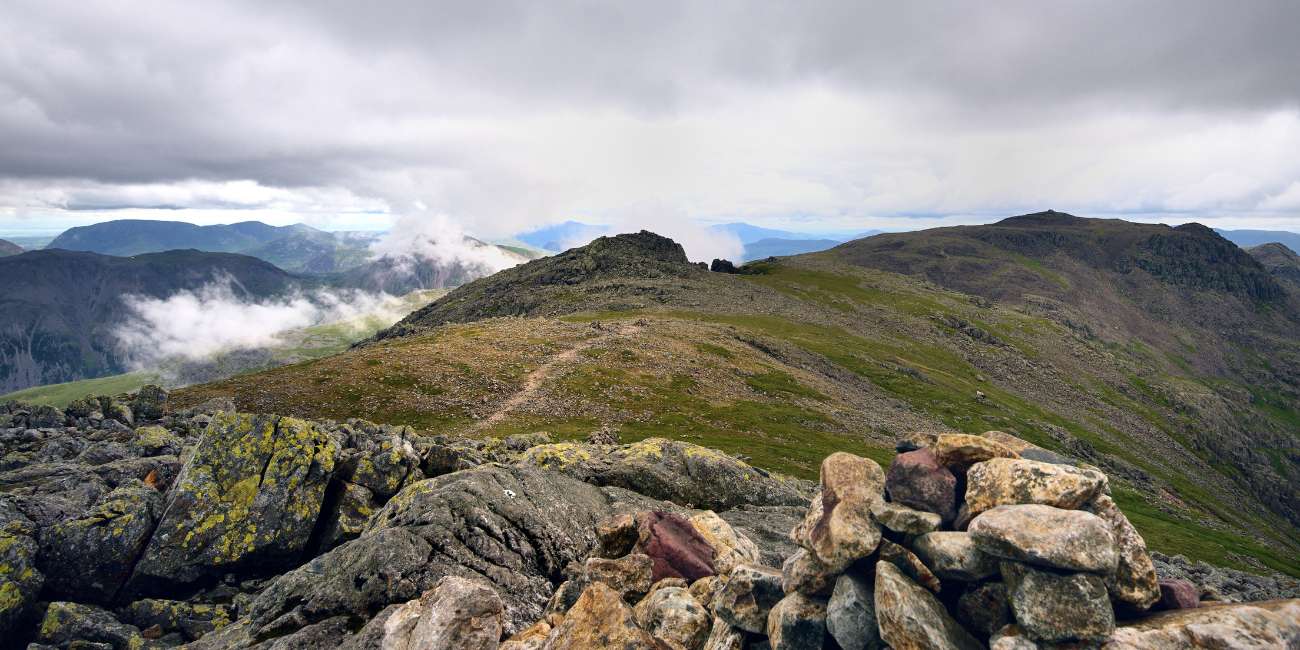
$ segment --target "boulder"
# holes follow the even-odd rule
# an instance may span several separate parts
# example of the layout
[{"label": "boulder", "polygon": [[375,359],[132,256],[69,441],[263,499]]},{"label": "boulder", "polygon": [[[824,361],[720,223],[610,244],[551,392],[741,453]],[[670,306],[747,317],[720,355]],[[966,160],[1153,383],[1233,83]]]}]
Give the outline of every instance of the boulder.
[{"label": "boulder", "polygon": [[1164,610],[1191,609],[1199,606],[1199,591],[1196,586],[1186,580],[1175,579],[1171,580],[1158,580],[1159,600],[1158,598],[1159,609]]},{"label": "boulder", "polygon": [[842,650],[877,650],[883,646],[875,613],[874,596],[870,582],[856,575],[844,574],[837,579],[834,589],[827,605],[826,618],[826,629]]},{"label": "boulder", "polygon": [[718,574],[726,575],[738,564],[760,562],[761,556],[759,549],[750,539],[739,533],[725,520],[712,511],[704,511],[691,516],[690,521],[698,533],[714,550],[713,564]]},{"label": "boulder", "polygon": [[982,645],[954,620],[931,592],[913,582],[889,562],[877,562],[874,595],[875,610],[882,640],[890,647],[899,650],[927,649],[946,650],[950,649],[977,650]]},{"label": "boulder", "polygon": [[633,553],[618,559],[590,558],[583,564],[583,585],[598,581],[608,586],[629,602],[634,602],[649,592],[654,581],[652,577],[654,562],[650,557],[640,553]]},{"label": "boulder", "polygon": [[912,544],[912,549],[923,562],[941,578],[967,582],[973,582],[995,575],[999,572],[998,559],[979,550],[973,538],[968,532],[952,531],[937,531],[917,537]]},{"label": "boulder", "polygon": [[991,438],[967,434],[940,434],[931,447],[936,458],[941,464],[957,471],[962,471],[974,464],[994,458],[1019,458],[1017,452]]},{"label": "boulder", "polygon": [[697,650],[701,648],[710,634],[712,619],[705,608],[695,600],[687,589],[682,587],[667,587],[654,590],[633,608],[634,619],[641,629],[674,647],[686,650]]},{"label": "boulder", "polygon": [[1300,600],[1293,599],[1254,603],[1211,606],[1161,613],[1131,622],[1117,628],[1102,647],[1106,650],[1156,650],[1198,648],[1257,650],[1300,647]]},{"label": "boulder", "polygon": [[400,490],[410,476],[424,478],[420,474],[421,458],[411,440],[414,434],[406,427],[381,426],[362,421],[352,421],[358,426],[345,428],[348,433],[347,448],[341,457],[339,477],[343,480],[366,488],[380,500],[385,500]]},{"label": "boulder", "polygon": [[639,540],[639,531],[636,516],[632,513],[621,513],[601,521],[597,526],[596,531],[598,546],[594,552],[598,557],[613,558],[621,557],[631,552]]},{"label": "boulder", "polygon": [[370,489],[351,483],[336,481],[329,488],[334,491],[332,497],[327,496],[326,503],[334,504],[328,512],[322,512],[323,525],[319,529],[319,552],[323,552],[360,535],[369,519],[380,506]]},{"label": "boulder", "polygon": [[989,637],[1012,621],[1006,588],[1003,582],[994,581],[969,585],[958,599],[956,614],[957,620],[967,629],[982,637]]},{"label": "boulder", "polygon": [[664,644],[655,639],[636,625],[632,609],[613,590],[601,583],[593,583],[587,587],[561,623],[553,629],[546,642],[541,646],[543,650],[641,650],[665,648]]},{"label": "boulder", "polygon": [[1106,577],[1107,590],[1113,600],[1124,603],[1138,610],[1145,610],[1160,599],[1161,591],[1158,585],[1155,567],[1144,540],[1111,498],[1105,495],[1098,495],[1090,505],[1089,510],[1106,521],[1115,540],[1118,558],[1116,571]]},{"label": "boulder", "polygon": [[545,643],[553,629],[553,625],[547,620],[543,619],[538,621],[531,626],[502,642],[497,650],[539,650]]},{"label": "boulder", "polygon": [[879,542],[880,532],[871,515],[877,503],[883,500],[884,473],[874,461],[843,452],[837,452],[822,460],[820,476],[822,490],[817,500],[820,507],[811,507],[801,527],[797,529],[795,541],[809,550],[825,565],[836,571],[841,571],[855,561],[871,554]]},{"label": "boulder", "polygon": [[162,426],[154,425],[136,427],[131,443],[131,448],[137,453],[142,456],[176,455],[180,454],[183,448],[183,444],[180,438]]},{"label": "boulder", "polygon": [[940,515],[944,523],[954,520],[957,506],[956,479],[952,472],[939,463],[931,451],[923,448],[897,455],[891,464],[886,478],[886,488],[891,501],[920,510]]},{"label": "boulder", "polygon": [[822,650],[826,635],[826,602],[795,592],[787,595],[772,608],[767,619],[766,632],[771,650]]},{"label": "boulder", "polygon": [[935,593],[939,593],[941,589],[941,582],[918,557],[905,547],[886,540],[882,540],[878,560],[891,563],[911,579]]},{"label": "boulder", "polygon": [[746,632],[730,625],[721,618],[715,618],[712,623],[712,627],[703,647],[702,650],[744,650],[746,643]]},{"label": "boulder", "polygon": [[995,458],[973,465],[967,473],[966,502],[972,514],[977,515],[996,506],[1023,504],[1039,504],[1070,510],[1079,508],[1097,496],[1106,485],[1105,476],[1100,472],[1024,459]]},{"label": "boulder", "polygon": [[0,494],[0,638],[10,638],[34,604],[44,584],[44,575],[37,569],[38,543],[35,538],[36,526],[20,512],[15,501]]},{"label": "boulder", "polygon": [[714,549],[689,520],[680,515],[667,512],[644,512],[637,516],[639,538],[635,550],[649,557],[653,562],[653,582],[668,577],[679,577],[691,581],[716,573],[714,566]]},{"label": "boulder", "polygon": [[809,595],[827,596],[833,589],[838,572],[824,565],[813,555],[806,550],[801,548],[793,554],[783,563],[782,572],[782,584],[785,594],[799,592]]},{"label": "boulder", "polygon": [[504,606],[492,587],[480,580],[473,580],[457,576],[446,576],[418,598],[403,604],[390,614],[385,623],[382,647],[388,650],[497,650],[502,633]]},{"label": "boulder", "polygon": [[263,570],[296,562],[308,542],[316,522],[337,451],[335,440],[307,422],[298,419],[222,412],[216,415],[164,507],[162,519],[136,568],[129,589],[145,595],[174,585],[191,583],[203,577],[247,569]]},{"label": "boulder", "polygon": [[784,597],[781,573],[768,567],[747,564],[738,566],[728,575],[724,584],[715,596],[713,603],[714,613],[731,625],[751,633],[761,633],[765,631],[768,614],[772,607]]},{"label": "boulder", "polygon": [[[143,646],[144,640],[138,628],[120,622],[110,612],[91,605],[57,601],[49,604],[38,630],[36,639],[40,643],[66,648],[76,643],[93,644],[99,643],[118,650]],[[82,647],[98,647],[93,645],[82,645]]]},{"label": "boulder", "polygon": [[939,530],[943,519],[937,514],[913,509],[897,503],[880,501],[876,505],[872,512],[875,519],[880,525],[889,530],[905,535],[920,535]]},{"label": "boulder", "polygon": [[39,537],[41,547],[40,560],[46,579],[45,587],[51,596],[85,602],[105,603],[111,600],[130,575],[133,563],[148,542],[161,509],[162,497],[157,491],[137,481],[112,491],[84,516],[64,521],[42,530]]},{"label": "boulder", "polygon": [[162,634],[179,633],[187,640],[195,640],[209,633],[222,628],[229,624],[234,618],[234,613],[231,607],[218,604],[190,603],[182,601],[155,599],[142,599],[133,602],[124,609],[123,618],[129,623],[143,630],[156,627]]},{"label": "boulder", "polygon": [[1017,562],[1002,562],[1002,573],[1009,601],[1016,623],[1031,638],[1043,642],[1102,641],[1114,630],[1115,622],[1113,611],[1102,577],[1088,573],[1062,573],[1033,567]]},{"label": "boulder", "polygon": [[1104,520],[1088,512],[1061,509],[1044,505],[1009,505],[996,507],[977,516],[969,525],[969,532],[979,550],[994,556],[1055,568],[1108,574],[1115,570],[1118,559],[1110,527]]}]

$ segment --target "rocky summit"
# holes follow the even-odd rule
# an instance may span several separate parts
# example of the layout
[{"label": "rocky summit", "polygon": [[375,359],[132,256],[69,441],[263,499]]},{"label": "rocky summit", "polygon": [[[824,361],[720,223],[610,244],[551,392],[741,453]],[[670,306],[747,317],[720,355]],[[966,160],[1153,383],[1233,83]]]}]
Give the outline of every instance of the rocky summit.
[{"label": "rocky summit", "polygon": [[5,648],[328,648],[473,649],[646,648],[684,650],[831,648],[1274,648],[1300,645],[1300,590],[1293,581],[1264,579],[1152,553],[1109,494],[1106,474],[1070,458],[1054,463],[1020,458],[1029,445],[1006,434],[909,436],[891,467],[842,451],[824,458],[816,483],[759,470],[732,455],[684,442],[651,438],[624,445],[601,429],[586,442],[555,442],[544,432],[478,439],[422,435],[406,427],[240,413],[228,399],[175,409],[164,390],[152,386],[133,395],[78,400],[65,409],[11,403],[0,406],[0,633]]}]

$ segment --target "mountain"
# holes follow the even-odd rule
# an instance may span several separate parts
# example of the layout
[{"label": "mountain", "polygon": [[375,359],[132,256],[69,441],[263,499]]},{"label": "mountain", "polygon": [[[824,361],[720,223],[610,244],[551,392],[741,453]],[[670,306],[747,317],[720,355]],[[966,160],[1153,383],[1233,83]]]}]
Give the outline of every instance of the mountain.
[{"label": "mountain", "polygon": [[601,235],[606,234],[609,230],[609,226],[587,224],[570,220],[562,223],[519,234],[515,238],[524,243],[541,249],[559,252],[575,246],[584,244]]},{"label": "mountain", "polygon": [[765,239],[784,239],[789,240],[808,239],[806,234],[789,231],[766,228],[738,222],[710,226],[709,230],[714,232],[731,234],[739,239],[741,243],[747,245]]},{"label": "mountain", "polygon": [[1293,250],[1300,250],[1300,233],[1285,231],[1247,230],[1225,230],[1215,229],[1218,234],[1244,248],[1248,248],[1272,242],[1282,243]]},{"label": "mountain", "polygon": [[[1006,432],[1061,456],[1073,457],[1109,473],[1111,493],[1153,549],[1239,569],[1300,575],[1300,408],[1300,347],[1296,295],[1237,247],[1203,226],[1170,227],[1087,219],[1049,212],[1006,219],[998,224],[876,236],[814,253],[746,264],[737,274],[715,273],[688,262],[678,244],[648,232],[609,237],[463,285],[368,341],[338,356],[186,388],[173,395],[181,407],[229,396],[244,410],[340,420],[352,417],[411,426],[422,434],[496,438],[544,431],[561,441],[609,431],[628,443],[655,437],[690,442],[743,456],[762,469],[813,479],[824,456],[839,450],[887,462],[921,432]],[[560,468],[589,452],[557,450],[551,462]]]},{"label": "mountain", "polygon": [[52,249],[0,258],[0,394],[33,386],[120,373],[127,369],[110,333],[130,313],[123,296],[138,295],[162,298],[183,290],[196,289],[221,278],[231,278],[233,287],[248,297],[263,297],[286,292],[302,281],[266,262],[243,255],[182,250],[125,257]]},{"label": "mountain", "polygon": [[737,261],[749,261],[774,256],[786,256],[819,251],[831,248],[841,243],[840,241],[828,239],[792,239],[764,238],[744,244],[744,251],[742,259]]},{"label": "mountain", "polygon": [[15,255],[22,253],[24,249],[16,244],[2,239],[0,239],[0,257]]},{"label": "mountain", "polygon": [[1292,289],[1300,289],[1300,256],[1295,251],[1280,243],[1267,243],[1245,249],[1253,257],[1272,275],[1280,281],[1291,283]]}]

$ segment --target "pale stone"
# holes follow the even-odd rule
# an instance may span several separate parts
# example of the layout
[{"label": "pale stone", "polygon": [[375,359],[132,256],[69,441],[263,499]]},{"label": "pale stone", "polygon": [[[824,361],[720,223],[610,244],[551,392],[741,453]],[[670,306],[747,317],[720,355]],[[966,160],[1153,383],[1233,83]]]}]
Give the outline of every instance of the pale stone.
[{"label": "pale stone", "polygon": [[717,573],[724,575],[728,573],[737,565],[747,563],[758,563],[761,559],[761,554],[757,546],[745,536],[737,532],[724,520],[712,511],[704,511],[690,517],[690,522],[704,539],[715,551],[714,566]]},{"label": "pale stone", "polygon": [[979,550],[998,557],[1056,568],[1107,574],[1115,570],[1118,559],[1110,527],[1104,520],[1088,512],[1061,509],[1043,505],[1009,505],[994,508],[981,514],[970,523],[969,532]]},{"label": "pale stone", "polygon": [[1146,610],[1159,600],[1161,596],[1154,564],[1147,550],[1145,541],[1110,497],[1105,495],[1099,495],[1088,508],[1109,523],[1115,541],[1118,558],[1116,572],[1107,576],[1106,583],[1112,599],[1126,603],[1139,610]]},{"label": "pale stone", "polygon": [[1062,574],[1014,562],[1002,562],[1002,573],[1013,615],[1019,627],[1029,636],[1037,641],[1054,642],[1077,641],[1100,641],[1109,636],[1115,625],[1115,619],[1103,580],[1099,575],[1085,573]]},{"label": "pale stone", "polygon": [[688,590],[682,587],[666,587],[653,591],[634,607],[634,618],[639,627],[657,638],[684,649],[696,650],[704,644],[711,628],[711,618],[705,608],[695,601]]},{"label": "pale stone", "polygon": [[448,576],[443,578],[419,598],[403,604],[385,622],[381,647],[385,650],[497,650],[503,629],[504,606],[494,589],[485,583],[456,576]]},{"label": "pale stone", "polygon": [[894,650],[978,650],[982,645],[954,620],[934,595],[908,578],[893,565],[887,562],[879,562],[876,566],[876,576],[874,592],[875,609],[882,639]]},{"label": "pale stone", "polygon": [[1039,504],[1065,509],[1077,509],[1090,501],[1101,492],[1106,483],[1104,475],[1095,471],[1025,459],[996,458],[972,465],[967,473],[966,502],[973,516],[1002,505]]}]

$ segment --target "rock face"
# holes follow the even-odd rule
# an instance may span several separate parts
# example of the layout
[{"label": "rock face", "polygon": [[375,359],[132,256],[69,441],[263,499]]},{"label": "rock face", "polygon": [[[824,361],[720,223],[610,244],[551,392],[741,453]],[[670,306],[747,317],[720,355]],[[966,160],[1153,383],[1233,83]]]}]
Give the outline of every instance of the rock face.
[{"label": "rock face", "polygon": [[1105,486],[1105,477],[1098,472],[1031,460],[1006,458],[994,458],[972,466],[967,474],[966,502],[973,516],[997,506],[1023,504],[1040,504],[1070,510],[1079,508],[1094,498]]},{"label": "rock face", "polygon": [[162,499],[157,491],[137,481],[134,485],[124,485],[111,492],[84,517],[64,521],[43,530],[41,536],[41,554],[46,565],[46,588],[54,596],[103,603],[110,601],[131,573],[133,563],[149,540],[160,512]]},{"label": "rock face", "polygon": [[217,414],[163,509],[164,514],[127,588],[146,594],[173,584],[183,584],[225,571],[251,566],[276,567],[290,562],[305,549],[319,513],[338,448],[334,440],[306,422],[290,418],[223,413]]},{"label": "rock face", "polygon": [[1300,647],[1300,599],[1247,604],[1218,606],[1162,613],[1118,628],[1102,647],[1108,650],[1142,649],[1161,650],[1179,648],[1228,648],[1239,649],[1293,648]]},{"label": "rock face", "polygon": [[881,562],[876,565],[874,601],[881,637],[890,647],[900,650],[924,648],[974,650],[981,647],[980,643],[958,624],[948,613],[944,607],[930,592],[913,582],[889,562]]},{"label": "rock face", "polygon": [[399,606],[388,618],[384,626],[383,648],[395,650],[496,650],[502,633],[503,605],[495,591],[484,583],[456,576],[446,576],[419,598]]},{"label": "rock face", "polygon": [[996,507],[976,517],[969,526],[969,532],[977,548],[989,555],[1067,570],[1087,571],[1103,574],[1115,571],[1118,558],[1109,525],[1099,517],[1083,511],[1061,509],[1043,505],[1012,505]]},{"label": "rock face", "polygon": [[897,455],[888,470],[886,486],[891,501],[919,510],[938,514],[944,522],[950,522],[955,518],[957,509],[956,478],[949,469],[941,465],[929,449],[923,448]]}]

